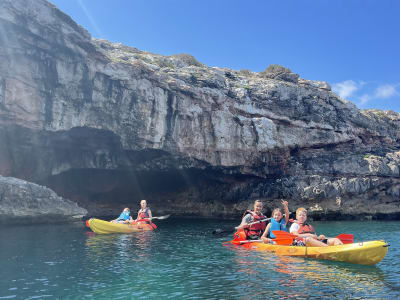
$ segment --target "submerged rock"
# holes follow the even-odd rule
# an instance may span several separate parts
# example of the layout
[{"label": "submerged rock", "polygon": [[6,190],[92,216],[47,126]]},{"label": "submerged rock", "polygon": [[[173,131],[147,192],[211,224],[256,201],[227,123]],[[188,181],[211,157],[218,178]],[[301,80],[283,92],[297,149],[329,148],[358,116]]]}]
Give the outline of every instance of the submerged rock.
[{"label": "submerged rock", "polygon": [[96,215],[117,214],[123,206],[136,207],[140,199],[147,199],[155,212],[171,212],[175,214],[230,217],[241,215],[243,209],[256,198],[264,199],[268,210],[279,204],[279,199],[288,199],[292,207],[302,205],[313,209],[315,216],[344,218],[368,214],[381,218],[398,218],[400,213],[399,184],[400,117],[398,113],[375,110],[360,110],[353,104],[337,96],[326,82],[302,79],[285,67],[275,65],[259,73],[206,66],[187,54],[164,56],[143,51],[127,46],[93,38],[69,17],[44,0],[2,0],[0,4],[0,154],[0,174],[24,179],[50,187],[60,195],[74,201]]},{"label": "submerged rock", "polygon": [[10,177],[6,177],[0,176],[0,223],[6,223],[8,224],[19,223],[17,224],[44,222],[62,222],[74,220],[81,220],[83,216],[87,214],[87,210],[80,207],[75,203],[71,201],[58,196],[55,192],[48,188],[22,180]]}]

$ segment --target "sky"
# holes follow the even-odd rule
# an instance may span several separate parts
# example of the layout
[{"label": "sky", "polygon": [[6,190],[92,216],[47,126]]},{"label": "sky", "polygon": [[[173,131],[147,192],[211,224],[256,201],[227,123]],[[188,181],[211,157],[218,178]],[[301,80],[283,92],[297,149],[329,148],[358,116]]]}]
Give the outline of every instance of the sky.
[{"label": "sky", "polygon": [[163,55],[186,53],[193,55],[197,60],[207,65],[230,68],[235,70],[246,69],[256,72],[264,71],[270,64],[278,64],[287,67],[305,79],[327,81],[335,92],[344,99],[352,101],[361,109],[376,109],[400,111],[400,0],[394,0],[196,0],[49,0],[55,5],[88,31],[93,37],[121,43],[141,50]]}]

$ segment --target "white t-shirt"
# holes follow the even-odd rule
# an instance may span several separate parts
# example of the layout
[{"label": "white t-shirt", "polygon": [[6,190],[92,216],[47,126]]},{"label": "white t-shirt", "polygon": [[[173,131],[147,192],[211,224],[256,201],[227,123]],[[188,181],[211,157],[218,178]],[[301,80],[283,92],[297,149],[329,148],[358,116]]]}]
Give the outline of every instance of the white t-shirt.
[{"label": "white t-shirt", "polygon": [[300,229],[300,225],[297,223],[293,223],[290,228],[290,233],[292,233],[298,231]]}]

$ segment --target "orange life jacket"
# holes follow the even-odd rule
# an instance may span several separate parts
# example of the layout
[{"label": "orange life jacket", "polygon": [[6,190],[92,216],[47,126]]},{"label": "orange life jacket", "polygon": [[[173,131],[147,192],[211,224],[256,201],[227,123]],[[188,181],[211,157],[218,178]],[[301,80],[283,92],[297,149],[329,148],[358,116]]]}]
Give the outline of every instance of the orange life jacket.
[{"label": "orange life jacket", "polygon": [[[244,228],[245,234],[246,232],[246,237],[248,237],[256,235],[260,237],[263,233],[265,230],[266,226],[266,222],[267,221],[255,224],[254,224],[247,228]],[[247,214],[251,214],[253,217],[253,221],[251,222],[255,222],[266,219],[266,217],[262,214],[258,215],[252,211],[246,211],[244,215],[244,216]]]},{"label": "orange life jacket", "polygon": [[299,225],[300,227],[298,231],[299,234],[304,234],[309,233],[314,234],[316,233],[312,225],[306,224],[308,223],[303,223],[305,224]]}]

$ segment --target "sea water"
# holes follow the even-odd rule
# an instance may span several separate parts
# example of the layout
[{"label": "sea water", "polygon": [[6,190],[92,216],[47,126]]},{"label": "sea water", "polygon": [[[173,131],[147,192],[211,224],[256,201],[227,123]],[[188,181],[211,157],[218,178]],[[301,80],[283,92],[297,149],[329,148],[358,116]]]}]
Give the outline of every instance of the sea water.
[{"label": "sea water", "polygon": [[342,233],[353,233],[356,241],[384,239],[391,245],[385,259],[376,266],[366,266],[302,258],[280,257],[270,253],[262,253],[231,246],[222,246],[223,242],[231,239],[232,235],[216,236],[211,233],[218,228],[233,228],[239,222],[216,220],[194,219],[171,218],[157,222],[157,231],[132,234],[97,235],[85,228],[84,222],[72,224],[20,226],[1,227],[0,235],[0,299],[213,299],[400,299],[400,222],[313,222],[317,232],[332,236]]}]

